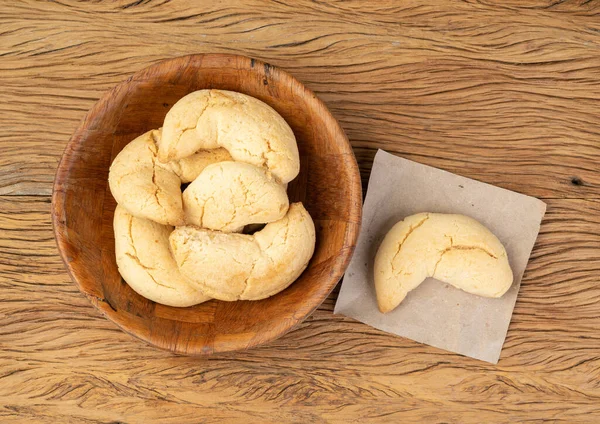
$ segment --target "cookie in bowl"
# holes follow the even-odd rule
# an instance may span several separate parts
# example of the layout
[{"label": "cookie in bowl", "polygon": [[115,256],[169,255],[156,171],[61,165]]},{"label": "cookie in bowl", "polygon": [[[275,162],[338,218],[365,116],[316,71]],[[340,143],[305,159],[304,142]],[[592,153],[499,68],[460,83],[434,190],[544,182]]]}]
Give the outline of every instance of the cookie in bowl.
[{"label": "cookie in bowl", "polygon": [[[310,215],[300,202],[290,206],[286,186],[299,172],[300,166],[295,137],[284,119],[265,103],[246,95],[222,90],[201,90],[189,94],[176,103],[167,115],[162,128],[148,131],[128,144],[115,158],[109,170],[109,186],[118,204],[114,219],[115,249],[119,271],[127,283],[139,294],[155,302],[176,307],[198,304],[210,298],[226,301],[263,299],[278,293],[293,283],[307,266],[315,247],[315,227]],[[265,228],[252,235],[238,234],[245,226],[265,223]],[[182,195],[181,185],[189,182]]]}]

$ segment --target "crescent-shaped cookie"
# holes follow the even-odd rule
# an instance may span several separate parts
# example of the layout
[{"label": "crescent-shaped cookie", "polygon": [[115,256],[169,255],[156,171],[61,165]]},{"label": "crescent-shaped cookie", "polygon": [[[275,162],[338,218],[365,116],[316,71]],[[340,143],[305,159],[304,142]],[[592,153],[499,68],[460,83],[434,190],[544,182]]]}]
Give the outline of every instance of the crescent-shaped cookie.
[{"label": "crescent-shaped cookie", "polygon": [[201,90],[189,94],[179,100],[167,114],[164,121],[162,139],[158,153],[160,161],[167,162],[187,157],[201,149],[225,148],[235,161],[243,162],[266,168],[282,183],[286,184],[298,175],[300,165],[298,149],[293,131],[282,117],[273,109],[262,101],[240,93],[221,90]]},{"label": "crescent-shaped cookie", "polygon": [[180,272],[169,248],[169,236],[173,227],[161,225],[149,220],[132,216],[121,206],[116,207],[113,224],[115,236],[115,250],[117,263],[120,274],[131,288],[140,295],[148,299],[161,304],[179,307],[185,307],[201,303],[210,298],[190,284]]},{"label": "crescent-shaped cookie", "polygon": [[[207,150],[200,150],[189,156],[176,160],[164,163],[159,161],[155,162],[164,168],[172,171],[179,177],[182,183],[189,183],[196,179],[207,166],[215,163],[232,160],[231,156],[227,150],[223,148],[215,148]],[[162,128],[160,128],[153,133],[153,138],[159,151],[162,140]]]},{"label": "crescent-shaped cookie", "polygon": [[209,165],[225,161],[231,161],[232,159],[230,154],[224,148],[216,148],[218,149],[205,150],[201,150],[190,156],[177,160],[165,163],[158,162],[161,166],[174,172],[180,179],[182,183],[189,183],[195,180],[203,171]]},{"label": "crescent-shaped cookie", "polygon": [[183,205],[187,224],[209,229],[227,232],[237,232],[247,224],[268,223],[284,218],[289,206],[289,202],[285,187],[272,178],[269,172],[256,166],[241,162],[220,162],[208,166],[185,190],[183,194]]},{"label": "crescent-shaped cookie", "polygon": [[230,234],[189,226],[176,228],[170,236],[171,250],[182,274],[204,293],[218,299],[227,301],[242,300],[259,300],[280,292],[296,280],[306,267],[314,251],[315,241],[315,230],[313,221],[301,203],[291,204],[285,217],[277,221],[266,225],[264,229],[252,235],[238,234]]},{"label": "crescent-shaped cookie", "polygon": [[137,217],[149,219],[164,225],[182,225],[184,221],[181,193],[181,180],[174,172],[157,165],[157,148],[155,139],[160,133],[156,130],[151,130],[138,137],[125,146],[112,163],[109,172],[109,183],[110,189],[118,204],[125,208],[128,212]]},{"label": "crescent-shaped cookie", "polygon": [[158,147],[161,141],[161,129],[146,132],[129,143],[123,149],[116,157],[111,165],[109,173],[109,183],[110,189],[117,202],[134,216],[149,219],[164,225],[184,225],[184,219],[181,189],[181,183],[193,181],[207,166],[218,162],[232,159],[226,149],[219,149],[199,151],[188,157],[179,160],[166,163],[162,163],[157,159]]},{"label": "crescent-shaped cookie", "polygon": [[513,276],[505,249],[497,237],[484,226],[472,218],[461,215],[430,213],[421,213],[410,216],[399,222],[387,233],[376,255],[374,267],[374,278],[379,309],[385,313],[397,307],[411,290],[415,289],[425,278],[432,277],[452,285],[469,293],[487,297],[500,297],[512,286]]}]

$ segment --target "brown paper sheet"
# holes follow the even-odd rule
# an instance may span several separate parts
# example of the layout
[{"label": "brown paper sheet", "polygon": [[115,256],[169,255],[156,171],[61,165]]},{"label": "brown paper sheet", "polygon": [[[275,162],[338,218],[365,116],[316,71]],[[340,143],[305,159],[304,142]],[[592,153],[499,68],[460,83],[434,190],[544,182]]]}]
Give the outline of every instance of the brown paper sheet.
[{"label": "brown paper sheet", "polygon": [[[362,228],[354,255],[345,275],[334,313],[348,316],[379,329],[436,347],[492,363],[498,362],[516,300],[521,280],[538,233],[547,205],[538,199],[493,186],[394,156],[380,149],[375,157],[363,210]],[[498,299],[484,298],[467,293],[434,279],[428,279],[410,293],[396,309],[386,314],[379,312],[376,301],[373,277],[373,262],[379,245],[390,228],[405,217],[420,212],[456,213],[473,217],[490,229],[505,246],[514,275],[513,285],[505,295]]]}]

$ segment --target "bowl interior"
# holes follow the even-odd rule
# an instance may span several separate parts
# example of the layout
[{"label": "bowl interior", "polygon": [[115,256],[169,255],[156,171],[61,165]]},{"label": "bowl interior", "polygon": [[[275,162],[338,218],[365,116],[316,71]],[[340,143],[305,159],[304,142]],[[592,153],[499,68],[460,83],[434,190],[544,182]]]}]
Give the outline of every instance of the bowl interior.
[{"label": "bowl interior", "polygon": [[[81,289],[102,312],[127,332],[160,348],[186,354],[205,354],[251,347],[276,338],[300,322],[322,302],[342,276],[354,249],[360,225],[362,197],[358,167],[347,139],[337,122],[313,93],[288,74],[260,61],[233,55],[194,55],[165,61],[140,71],[102,97],[90,111],[68,144],[57,172],[53,198],[53,219],[59,249],[71,276]],[[301,174],[288,186],[290,201],[302,201],[314,220],[317,236],[315,253],[304,273],[286,290],[265,300],[231,302],[211,301],[190,308],[176,308],[157,304],[138,295],[122,280],[115,262],[112,220],[116,204],[107,186],[108,170],[113,159],[127,143],[148,130],[160,127],[168,110],[180,98],[194,90],[214,88],[238,91],[255,97],[267,103],[283,116],[292,128],[298,141],[301,163]]]}]

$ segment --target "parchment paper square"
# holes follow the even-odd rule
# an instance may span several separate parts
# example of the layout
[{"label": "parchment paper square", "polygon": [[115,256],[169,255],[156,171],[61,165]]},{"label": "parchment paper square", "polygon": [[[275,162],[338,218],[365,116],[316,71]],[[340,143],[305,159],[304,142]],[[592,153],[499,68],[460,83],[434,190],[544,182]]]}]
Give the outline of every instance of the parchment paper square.
[{"label": "parchment paper square", "polygon": [[[426,344],[492,363],[498,362],[516,300],[521,280],[538,233],[547,205],[537,199],[404,159],[379,150],[375,157],[363,210],[362,228],[354,255],[345,275],[334,313],[348,316],[379,329]],[[458,213],[469,216],[479,221],[491,230],[505,246],[514,275],[513,285],[503,297],[494,299],[475,296],[433,279],[428,279],[407,295],[406,299],[393,311],[383,314],[378,310],[373,279],[373,262],[379,245],[390,228],[405,217],[420,212]]]}]

